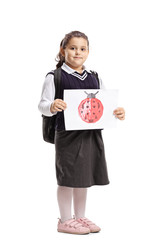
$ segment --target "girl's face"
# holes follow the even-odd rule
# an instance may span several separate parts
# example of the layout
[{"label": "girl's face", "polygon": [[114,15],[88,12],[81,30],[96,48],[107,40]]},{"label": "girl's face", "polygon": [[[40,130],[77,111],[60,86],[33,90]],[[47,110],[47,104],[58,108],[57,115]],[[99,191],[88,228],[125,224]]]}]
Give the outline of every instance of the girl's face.
[{"label": "girl's face", "polygon": [[85,62],[88,56],[89,52],[87,42],[87,40],[83,38],[79,37],[74,37],[72,38],[71,38],[67,45],[65,49],[61,48],[61,53],[65,58],[65,63],[70,67],[76,70],[82,70],[83,63]]}]

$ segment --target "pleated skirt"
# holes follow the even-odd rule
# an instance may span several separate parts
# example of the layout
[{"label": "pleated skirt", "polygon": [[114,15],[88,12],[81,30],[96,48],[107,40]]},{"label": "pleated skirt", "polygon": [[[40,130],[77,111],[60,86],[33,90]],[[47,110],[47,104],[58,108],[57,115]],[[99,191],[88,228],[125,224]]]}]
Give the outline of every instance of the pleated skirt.
[{"label": "pleated skirt", "polygon": [[55,148],[56,170],[57,184],[61,186],[71,187],[76,188],[81,188],[90,187],[94,185],[105,185],[109,184],[107,165],[105,157],[105,153],[101,130],[77,130],[73,131],[56,131],[55,136]]}]

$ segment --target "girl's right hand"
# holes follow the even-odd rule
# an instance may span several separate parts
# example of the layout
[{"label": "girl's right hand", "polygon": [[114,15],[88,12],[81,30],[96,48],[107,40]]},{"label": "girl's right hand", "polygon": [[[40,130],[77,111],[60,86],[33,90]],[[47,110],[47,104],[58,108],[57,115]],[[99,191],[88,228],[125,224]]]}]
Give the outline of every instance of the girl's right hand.
[{"label": "girl's right hand", "polygon": [[51,113],[54,113],[58,111],[58,112],[62,112],[63,109],[64,111],[67,107],[67,104],[61,99],[55,99],[53,103],[51,105],[50,109]]}]

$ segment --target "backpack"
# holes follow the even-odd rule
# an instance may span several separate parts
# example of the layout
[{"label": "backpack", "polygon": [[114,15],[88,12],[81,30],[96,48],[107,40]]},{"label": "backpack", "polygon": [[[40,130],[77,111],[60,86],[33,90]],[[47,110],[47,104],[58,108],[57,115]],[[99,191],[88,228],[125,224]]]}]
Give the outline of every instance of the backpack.
[{"label": "backpack", "polygon": [[[55,132],[56,120],[57,114],[50,117],[43,115],[42,116],[42,128],[43,140],[49,143],[55,144]],[[61,68],[58,68],[58,69],[50,71],[46,76],[49,74],[50,74],[54,75],[55,91],[55,97],[54,99],[60,98],[61,80]],[[91,71],[92,75],[94,75],[96,78],[98,82],[98,86],[100,86],[99,80],[97,72],[93,71]]]}]

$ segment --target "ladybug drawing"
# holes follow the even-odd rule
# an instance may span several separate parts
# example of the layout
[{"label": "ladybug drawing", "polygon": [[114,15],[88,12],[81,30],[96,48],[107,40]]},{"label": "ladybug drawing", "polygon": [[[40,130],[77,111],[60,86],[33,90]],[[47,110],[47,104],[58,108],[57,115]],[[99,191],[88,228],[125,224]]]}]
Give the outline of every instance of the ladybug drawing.
[{"label": "ladybug drawing", "polygon": [[87,98],[81,101],[81,102],[78,107],[78,111],[79,115],[83,121],[87,122],[88,123],[94,123],[98,121],[99,121],[103,114],[103,106],[102,102],[98,99],[96,98],[96,94],[100,91],[98,91],[95,93],[89,93],[89,94],[85,91],[86,95],[87,93]]}]

